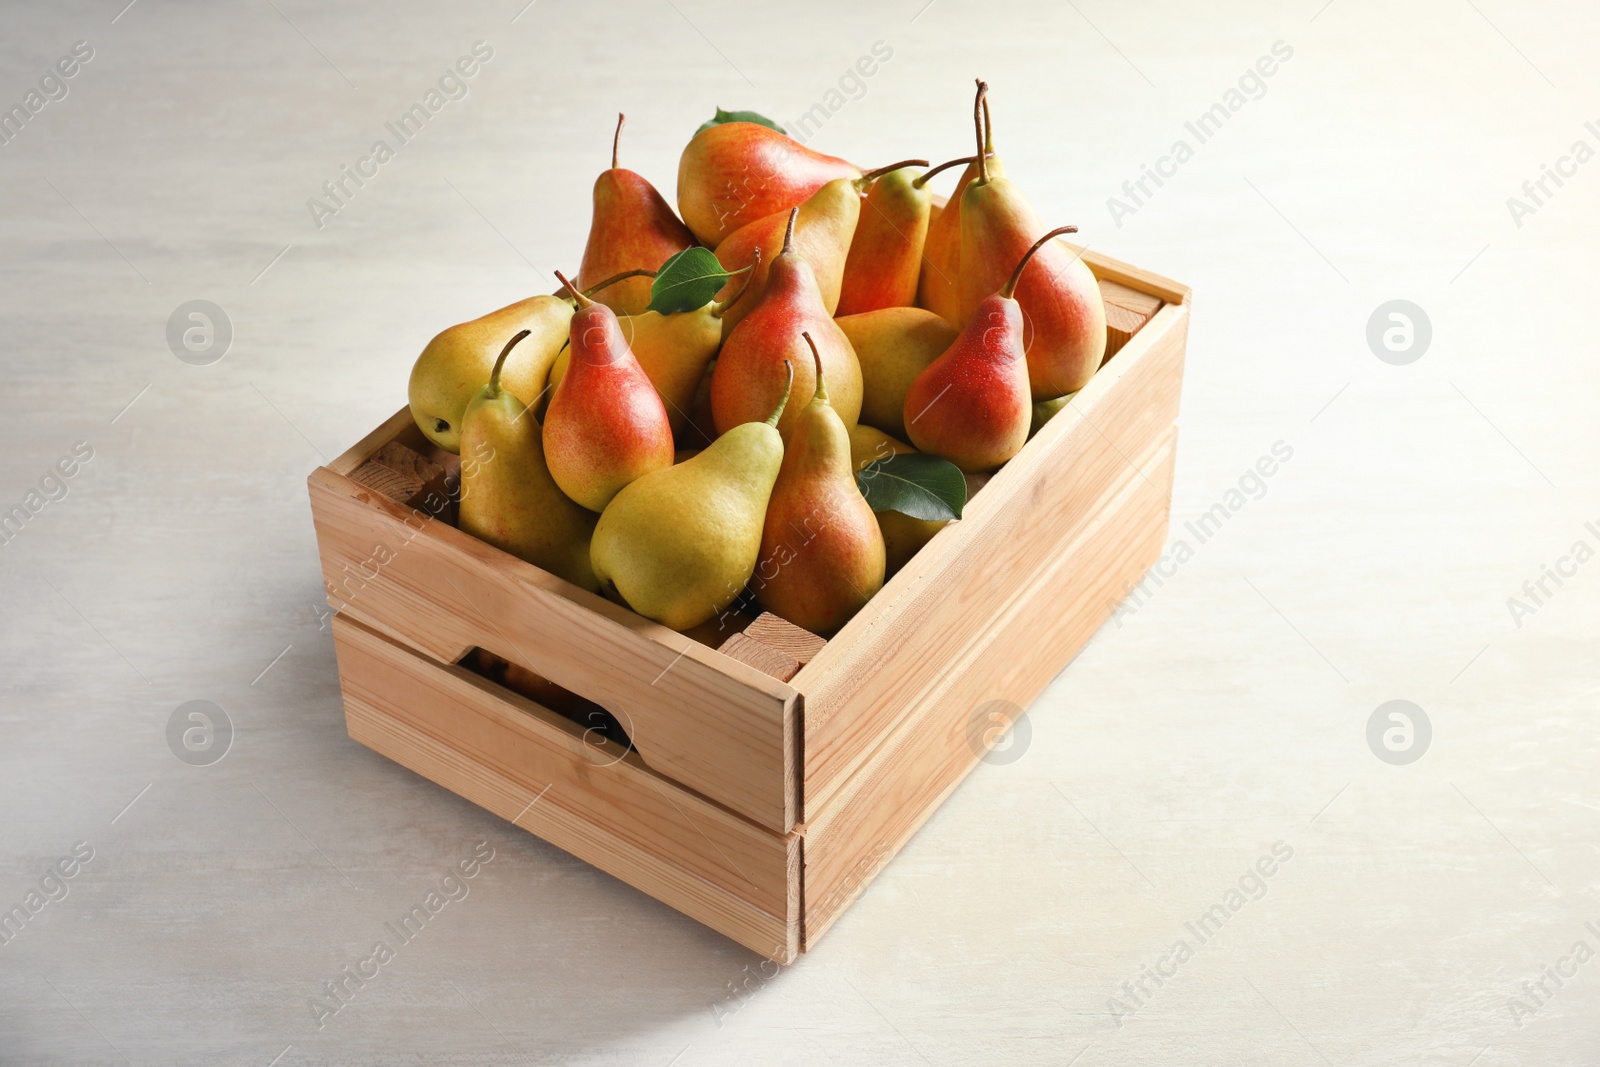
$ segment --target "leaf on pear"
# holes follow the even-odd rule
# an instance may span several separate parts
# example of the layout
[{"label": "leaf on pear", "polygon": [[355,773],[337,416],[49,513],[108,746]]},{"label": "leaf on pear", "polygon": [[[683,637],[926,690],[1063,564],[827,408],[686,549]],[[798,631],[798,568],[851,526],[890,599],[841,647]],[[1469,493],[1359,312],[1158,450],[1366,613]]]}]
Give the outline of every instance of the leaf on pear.
[{"label": "leaf on pear", "polygon": [[897,511],[916,519],[927,521],[945,521],[960,518],[966,499],[966,481],[959,468],[946,460],[920,453],[898,453],[873,462],[857,473],[857,482],[872,511]]},{"label": "leaf on pear", "polygon": [[700,126],[696,131],[697,134],[715,126],[735,122],[748,122],[760,125],[774,130],[785,135],[787,131],[777,123],[756,112],[747,110],[731,111],[726,111],[718,107],[713,118]]},{"label": "leaf on pear", "polygon": [[730,277],[711,250],[696,246],[675,254],[663,263],[653,281],[648,309],[664,315],[699,309],[712,300]]}]

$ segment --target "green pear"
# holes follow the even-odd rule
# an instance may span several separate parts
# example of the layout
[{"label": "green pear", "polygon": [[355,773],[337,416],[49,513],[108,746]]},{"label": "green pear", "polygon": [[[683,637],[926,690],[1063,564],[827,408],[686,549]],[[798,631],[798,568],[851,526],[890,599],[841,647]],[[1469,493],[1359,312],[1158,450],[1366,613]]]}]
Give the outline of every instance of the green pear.
[{"label": "green pear", "polygon": [[529,408],[501,383],[509,352],[530,333],[524,329],[507,343],[492,367],[488,381],[468,405],[461,422],[460,439],[462,459],[458,528],[591,592],[600,588],[590,562],[590,543],[597,517],[568,498],[557,486],[545,462],[540,427]]},{"label": "green pear", "polygon": [[862,396],[860,420],[899,438],[905,438],[904,399],[914,379],[953,344],[959,331],[939,315],[926,309],[896,306],[837,318],[836,322],[855,350],[862,374]]},{"label": "green pear", "polygon": [[475,319],[447,328],[431,340],[414,364],[409,381],[409,406],[419,428],[433,443],[450,452],[459,454],[461,422],[466,408],[488,380],[495,361],[496,346],[508,335],[523,330],[530,340],[519,347],[517,359],[504,368],[504,386],[513,395],[526,403],[535,403],[545,389],[549,371],[567,337],[575,305],[563,295],[543,295],[529,298]]},{"label": "green pear", "polygon": [[1029,437],[1036,435],[1043,426],[1058,414],[1077,393],[1071,393],[1050,400],[1035,402],[1032,406],[1032,417]]},{"label": "green pear", "polygon": [[710,620],[732,603],[749,582],[759,557],[766,510],[783,459],[784,445],[776,426],[790,395],[787,386],[776,408],[765,422],[747,422],[731,428],[706,449],[678,465],[647,474],[623,488],[601,514],[590,551],[594,570],[604,589],[640,614],[680,631]]}]

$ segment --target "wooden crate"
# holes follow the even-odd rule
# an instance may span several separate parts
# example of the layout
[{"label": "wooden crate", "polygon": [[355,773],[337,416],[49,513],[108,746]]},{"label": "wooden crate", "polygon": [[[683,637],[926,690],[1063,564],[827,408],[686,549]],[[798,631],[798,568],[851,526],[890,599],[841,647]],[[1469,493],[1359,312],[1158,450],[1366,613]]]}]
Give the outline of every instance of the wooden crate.
[{"label": "wooden crate", "polygon": [[[737,627],[678,634],[456,530],[449,495],[454,459],[429,446],[404,410],[308,479],[350,733],[356,740],[775,960],[785,963],[812,946],[977,763],[990,709],[1023,709],[1072,658],[1159,555],[1166,537],[1188,311],[1187,288],[1090,252],[1085,257],[1118,309],[1114,352],[1092,381],[969,501],[962,520],[947,525],[821,650],[767,652],[745,635],[719,651]],[[481,670],[484,661],[503,662],[531,688]],[[629,743],[599,727],[599,708],[620,722]]]}]

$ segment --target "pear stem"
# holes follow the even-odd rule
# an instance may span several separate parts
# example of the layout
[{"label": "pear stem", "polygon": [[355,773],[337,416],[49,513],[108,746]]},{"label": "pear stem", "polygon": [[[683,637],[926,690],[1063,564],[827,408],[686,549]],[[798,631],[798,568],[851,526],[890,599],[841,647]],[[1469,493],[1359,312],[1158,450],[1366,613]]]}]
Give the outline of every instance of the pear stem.
[{"label": "pear stem", "polygon": [[658,272],[654,270],[636,269],[616,274],[584,290],[584,296],[591,297],[601,290],[625,280],[636,277],[649,277],[654,278]]},{"label": "pear stem", "polygon": [[744,280],[739,290],[726,300],[714,305],[711,313],[712,317],[720,319],[726,311],[739,301],[751,287],[756,269],[760,263],[762,255],[760,247],[756,247],[753,252],[753,259],[751,264],[737,272],[729,272],[730,274],[739,273],[744,273]]},{"label": "pear stem", "polygon": [[519,332],[507,342],[495,363],[489,380],[487,394],[489,398],[497,398],[500,392],[500,379],[504,365],[510,352],[518,343],[529,335],[531,331],[525,329]]},{"label": "pear stem", "polygon": [[954,166],[973,163],[977,157],[967,156],[946,161],[934,167],[912,181],[913,188],[921,189],[931,178]]},{"label": "pear stem", "polygon": [[857,180],[858,186],[862,187],[881,176],[894,171],[912,166],[921,166],[925,167],[929,165],[929,161],[925,159],[907,159],[899,162],[875,169],[864,174]]},{"label": "pear stem", "polygon": [[802,335],[811,350],[815,367],[815,377],[816,381],[813,400],[820,400],[826,405],[829,401],[825,386],[821,359],[816,345],[808,331],[803,331]]},{"label": "pear stem", "polygon": [[1008,280],[998,295],[1010,299],[1025,267],[1036,252],[1047,242],[1060,235],[1077,232],[1077,228],[1074,224],[1053,229],[1038,239],[1022,257]]},{"label": "pear stem", "polygon": [[766,425],[776,427],[786,406],[790,396],[794,375],[793,364],[785,358],[784,363],[787,373],[785,386],[779,402],[775,409],[765,421]]},{"label": "pear stem", "polygon": [[612,159],[612,169],[618,169],[618,151],[620,136],[625,120],[625,115],[619,112],[619,116],[614,135]]},{"label": "pear stem", "polygon": [[573,295],[580,309],[592,306],[593,301],[580,290],[557,269],[555,275],[569,293]]},{"label": "pear stem", "polygon": [[783,245],[781,250],[783,254],[793,253],[793,237],[800,208],[796,207],[791,209],[788,220]]},{"label": "pear stem", "polygon": [[987,83],[980,79],[976,79],[977,90],[974,107],[974,119],[976,147],[979,169],[978,184],[987,184],[989,180],[987,165],[986,147],[984,139],[984,131],[983,112],[988,88]]},{"label": "pear stem", "polygon": [[986,95],[982,105],[983,114],[985,154],[991,157],[994,153],[994,145],[992,133],[992,123],[989,104]]}]

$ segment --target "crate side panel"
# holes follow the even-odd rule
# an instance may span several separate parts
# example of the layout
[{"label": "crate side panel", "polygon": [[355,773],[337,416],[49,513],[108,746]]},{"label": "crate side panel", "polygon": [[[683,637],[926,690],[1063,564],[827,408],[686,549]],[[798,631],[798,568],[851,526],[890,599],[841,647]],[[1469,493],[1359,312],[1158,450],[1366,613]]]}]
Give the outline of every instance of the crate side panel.
[{"label": "crate side panel", "polygon": [[769,832],[677,788],[621,754],[588,745],[571,725],[462,670],[436,665],[351,621],[335,617],[335,636],[350,734],[354,739],[736,940],[775,959],[790,954],[797,942],[799,838]]},{"label": "crate side panel", "polygon": [[465,534],[324,469],[310,478],[313,512],[330,604],[344,614],[444,664],[454,663],[471,647],[482,647],[605,707],[618,717],[648,764],[665,775],[773,831],[786,832],[795,821],[795,693],[788,685],[563,582]]},{"label": "crate side panel", "polygon": [[1187,315],[1182,306],[1168,305],[1105,370],[970,502],[966,518],[943,529],[871,603],[791,681],[805,695],[803,813],[809,823],[825,812],[832,795],[883,738],[895,732],[922,698],[984,635],[1007,605],[1030,587],[1080,528],[1093,521],[1095,503],[1138,467],[1130,457],[1151,456],[1170,432],[1177,415]]},{"label": "crate side panel", "polygon": [[1024,709],[1078,652],[1110,615],[1127,585],[1136,582],[1160,555],[1166,537],[1175,451],[1172,439],[1143,465],[1148,481],[1130,473],[1100,505],[1097,521],[1074,542],[972,652],[947,675],[943,686],[925,700],[911,719],[856,774],[822,817],[807,825],[804,854],[804,946],[809,949],[951,793],[982,756],[982,733],[994,727],[988,720],[974,721],[974,713],[991,701],[1008,701]]}]

